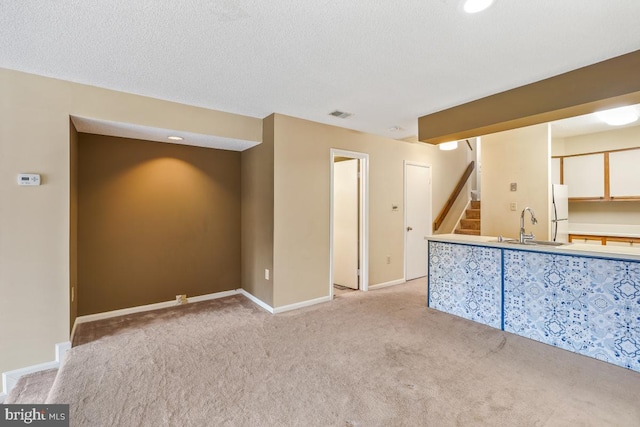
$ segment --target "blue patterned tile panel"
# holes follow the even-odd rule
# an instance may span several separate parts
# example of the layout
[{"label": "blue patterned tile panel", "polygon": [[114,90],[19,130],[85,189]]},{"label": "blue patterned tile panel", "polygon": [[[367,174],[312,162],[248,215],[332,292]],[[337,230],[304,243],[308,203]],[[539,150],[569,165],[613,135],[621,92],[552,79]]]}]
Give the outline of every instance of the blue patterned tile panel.
[{"label": "blue patterned tile panel", "polygon": [[504,330],[542,342],[634,370],[640,371],[640,263],[636,262],[513,250],[504,250]]},{"label": "blue patterned tile panel", "polygon": [[477,246],[453,244],[429,241],[429,307],[497,328],[501,328],[502,317],[501,308],[502,293],[501,272],[501,249]]}]

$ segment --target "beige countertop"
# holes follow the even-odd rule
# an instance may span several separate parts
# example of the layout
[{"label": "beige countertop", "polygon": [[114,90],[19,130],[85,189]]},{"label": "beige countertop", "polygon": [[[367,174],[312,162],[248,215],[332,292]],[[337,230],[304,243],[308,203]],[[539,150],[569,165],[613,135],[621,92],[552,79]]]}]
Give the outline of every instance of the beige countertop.
[{"label": "beige countertop", "polygon": [[524,250],[538,252],[563,254],[576,256],[581,255],[602,257],[614,259],[640,261],[640,247],[630,247],[601,245],[576,244],[570,243],[560,246],[528,245],[524,245],[517,243],[498,242],[496,236],[477,236],[454,234],[442,234],[438,235],[425,236],[426,240],[454,243],[460,243],[516,250]]}]

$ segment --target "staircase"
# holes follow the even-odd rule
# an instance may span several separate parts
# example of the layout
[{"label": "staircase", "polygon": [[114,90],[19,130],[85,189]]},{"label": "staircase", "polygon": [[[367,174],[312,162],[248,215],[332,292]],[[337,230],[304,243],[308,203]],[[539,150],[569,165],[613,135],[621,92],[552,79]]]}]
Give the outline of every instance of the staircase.
[{"label": "staircase", "polygon": [[460,227],[455,230],[455,234],[480,235],[480,218],[481,206],[480,201],[471,201],[468,209],[466,209],[464,218],[460,219]]}]

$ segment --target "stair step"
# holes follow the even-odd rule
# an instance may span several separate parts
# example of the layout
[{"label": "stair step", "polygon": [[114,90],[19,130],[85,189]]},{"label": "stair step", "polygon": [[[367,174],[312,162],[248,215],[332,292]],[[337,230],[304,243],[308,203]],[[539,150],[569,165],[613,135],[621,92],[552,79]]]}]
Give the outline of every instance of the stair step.
[{"label": "stair step", "polygon": [[461,226],[463,229],[480,230],[481,219],[461,219],[460,224],[461,222]]},{"label": "stair step", "polygon": [[468,219],[480,219],[480,209],[468,209],[465,212],[467,220]]},{"label": "stair step", "polygon": [[475,235],[479,236],[480,234],[480,230],[466,229],[459,228],[461,229],[455,229],[455,234]]},{"label": "stair step", "polygon": [[471,208],[474,209],[480,209],[481,207],[481,202],[479,201],[471,201]]}]

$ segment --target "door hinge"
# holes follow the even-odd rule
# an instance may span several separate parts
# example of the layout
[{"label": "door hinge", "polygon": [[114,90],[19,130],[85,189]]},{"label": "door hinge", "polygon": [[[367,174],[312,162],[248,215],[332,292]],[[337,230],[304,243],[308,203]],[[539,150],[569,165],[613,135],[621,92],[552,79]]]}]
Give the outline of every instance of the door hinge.
[{"label": "door hinge", "polygon": [[360,276],[361,272],[360,273],[360,269],[357,269],[357,276]]}]

